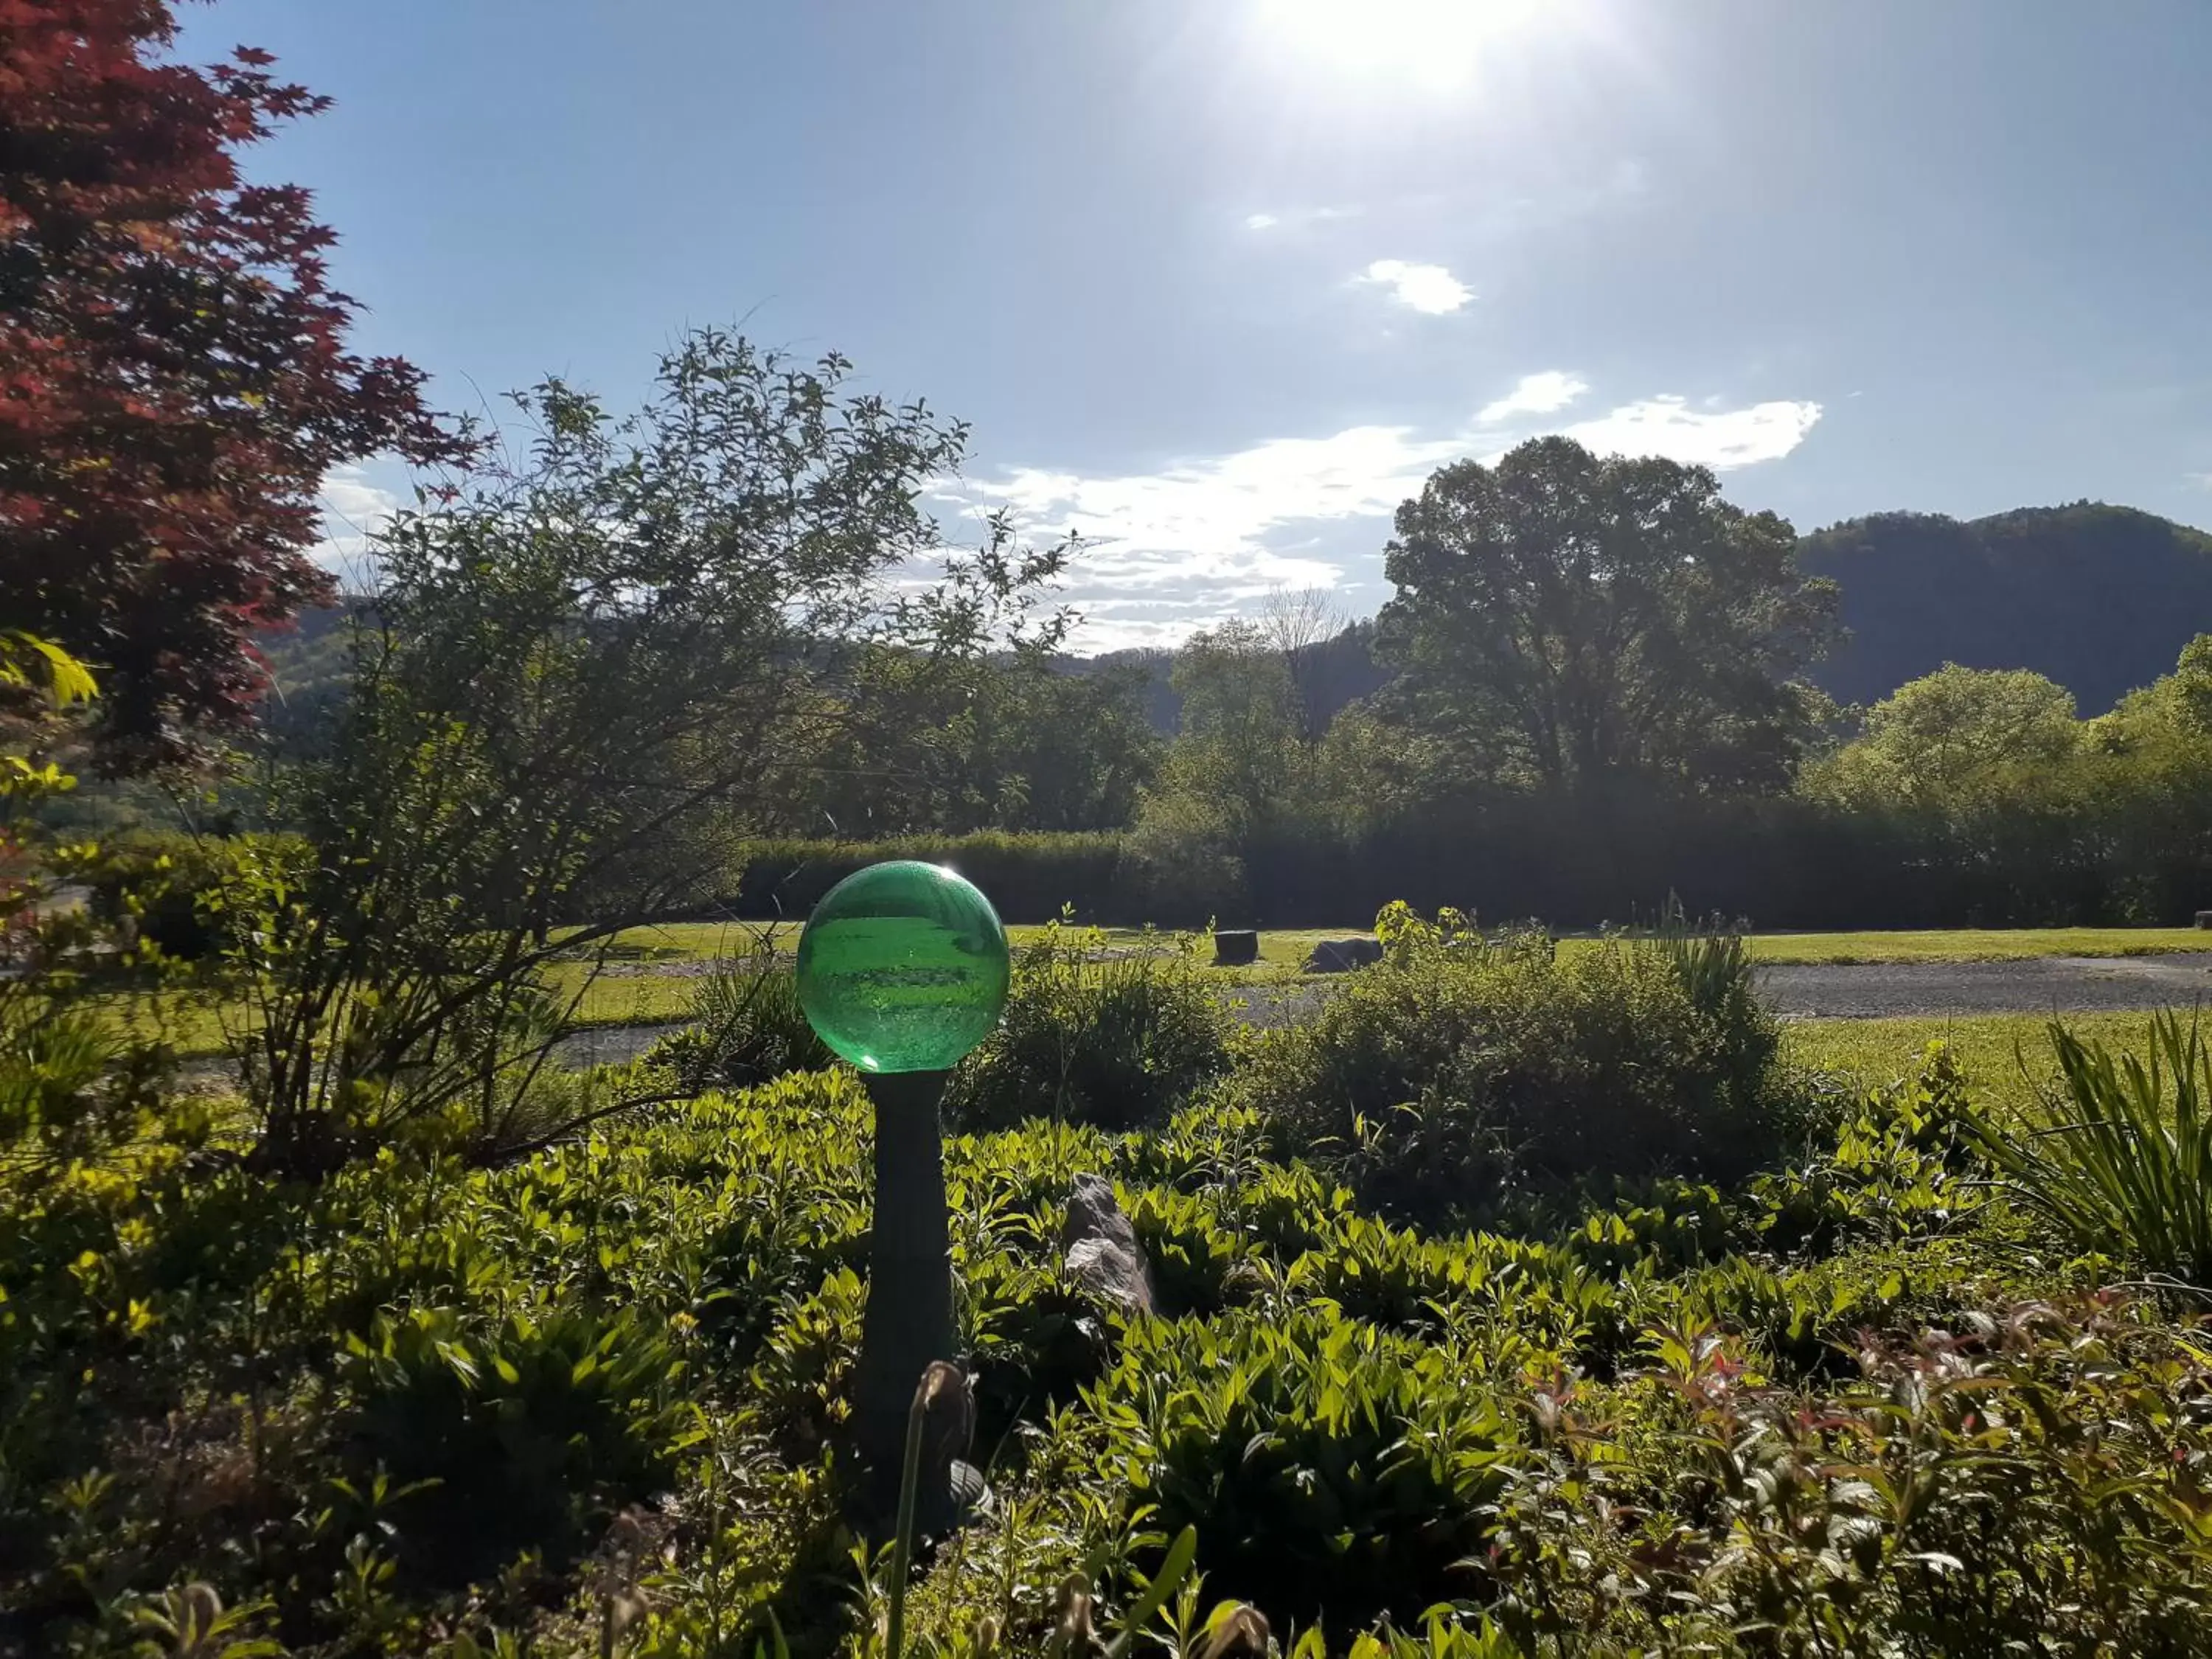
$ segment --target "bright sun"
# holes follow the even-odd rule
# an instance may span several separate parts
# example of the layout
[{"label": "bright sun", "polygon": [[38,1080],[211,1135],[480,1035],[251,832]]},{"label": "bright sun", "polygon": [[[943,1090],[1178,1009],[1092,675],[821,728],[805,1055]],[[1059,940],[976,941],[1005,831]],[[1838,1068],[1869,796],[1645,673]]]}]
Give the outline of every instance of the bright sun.
[{"label": "bright sun", "polygon": [[1486,49],[1538,23],[1560,0],[1258,0],[1260,26],[1275,40],[1299,56],[1342,71],[1411,76],[1422,81],[1449,83],[1463,78],[1476,68]]}]

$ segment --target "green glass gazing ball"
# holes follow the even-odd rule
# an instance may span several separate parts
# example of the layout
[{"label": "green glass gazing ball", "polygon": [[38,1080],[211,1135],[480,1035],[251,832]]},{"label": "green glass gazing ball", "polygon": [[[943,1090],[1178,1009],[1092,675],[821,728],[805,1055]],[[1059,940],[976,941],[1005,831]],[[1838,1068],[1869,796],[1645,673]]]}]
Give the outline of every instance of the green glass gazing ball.
[{"label": "green glass gazing ball", "polygon": [[981,890],[947,867],[902,860],[870,866],[840,881],[816,906],[801,936],[797,959],[797,994],[811,1025],[831,1049],[865,1072],[892,1073],[948,1070],[985,1037],[997,1023],[1009,988],[1009,952],[1003,926]]}]

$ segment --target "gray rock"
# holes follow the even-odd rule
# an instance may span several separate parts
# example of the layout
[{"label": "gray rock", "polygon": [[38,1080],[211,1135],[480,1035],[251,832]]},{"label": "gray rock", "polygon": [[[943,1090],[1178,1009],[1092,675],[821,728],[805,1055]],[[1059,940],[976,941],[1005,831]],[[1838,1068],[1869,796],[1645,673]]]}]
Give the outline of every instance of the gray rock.
[{"label": "gray rock", "polygon": [[1311,950],[1305,966],[1308,973],[1337,973],[1381,962],[1383,950],[1379,941],[1370,936],[1355,936],[1340,939],[1319,941]]},{"label": "gray rock", "polygon": [[1129,1219],[1120,1209],[1111,1182],[1094,1173],[1077,1176],[1069,1194],[1067,1218],[1060,1239],[1069,1274],[1093,1292],[1133,1312],[1151,1314],[1156,1307],[1146,1259]]}]

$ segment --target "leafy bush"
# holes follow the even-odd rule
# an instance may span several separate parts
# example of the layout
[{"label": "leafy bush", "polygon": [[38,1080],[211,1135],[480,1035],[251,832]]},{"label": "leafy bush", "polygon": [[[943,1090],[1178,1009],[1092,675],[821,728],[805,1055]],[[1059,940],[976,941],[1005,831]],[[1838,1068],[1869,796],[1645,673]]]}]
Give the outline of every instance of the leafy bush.
[{"label": "leafy bush", "polygon": [[2199,1650],[2211,1604],[2194,1485],[2212,1383],[2191,1340],[2148,1327],[2128,1308],[2025,1304],[1971,1316],[1958,1329],[1863,1342],[1851,1377],[1825,1395],[1764,1383],[1724,1337],[1691,1322],[1651,1333],[1649,1371],[1618,1391],[1590,1391],[1565,1378],[1533,1391],[1540,1435],[1509,1461],[1487,1557],[1498,1587],[1492,1612],[1528,1651],[1765,1654],[2098,1652],[2178,1656]]},{"label": "leafy bush", "polygon": [[174,959],[190,962],[210,957],[223,942],[223,891],[254,866],[272,860],[295,871],[312,855],[306,843],[295,836],[263,835],[234,837],[139,832],[104,848],[88,878],[94,913],[113,922],[129,916],[140,936]]},{"label": "leafy bush", "polygon": [[1334,994],[1308,1024],[1267,1034],[1238,1077],[1236,1092],[1274,1125],[1288,1146],[1333,1157],[1373,1200],[1415,1215],[1479,1211],[1505,1202],[1522,1184],[1677,1172],[1736,1178],[1783,1151],[1801,1127],[1805,1109],[1779,1063],[1778,1028],[1753,996],[1747,963],[1724,945],[1614,939],[1601,948],[1562,957],[1540,932],[1479,935],[1454,911],[1429,924],[1394,905],[1377,920],[1386,958]]},{"label": "leafy bush", "polygon": [[2055,1021],[2048,1030],[2063,1078],[2063,1092],[2050,1105],[2056,1121],[2046,1127],[2024,1127],[1977,1114],[1969,1121],[1975,1144],[2027,1204],[2060,1229],[2077,1248],[2136,1264],[2150,1273],[2191,1286],[2212,1285],[2212,1057],[2198,1024],[2167,1012],[2154,1017],[2148,1059],[2111,1052],[2101,1042],[2082,1039]]},{"label": "leafy bush", "polygon": [[1228,1066],[1230,1018],[1195,962],[1189,939],[1176,941],[1167,955],[1107,956],[1103,935],[1054,922],[1017,954],[1007,1007],[995,1031],[954,1072],[943,1105],[947,1121],[964,1128],[1004,1128],[1030,1117],[1049,1117],[1116,1130],[1160,1122]]},{"label": "leafy bush", "polygon": [[1200,927],[1215,921],[1241,924],[1249,920],[1253,910],[1248,866],[1238,848],[1244,837],[1238,812],[1209,790],[1202,787],[1148,793],[1144,799],[1137,824],[1125,839],[1122,862],[1117,872],[1117,910],[1158,921]]},{"label": "leafy bush", "polygon": [[795,975],[778,961],[771,945],[762,945],[745,965],[707,975],[693,995],[684,1029],[658,1040],[642,1057],[648,1065],[668,1072],[695,1093],[713,1087],[747,1087],[769,1081],[789,1072],[816,1070],[834,1063],[835,1056],[814,1031],[799,1002]]},{"label": "leafy bush", "polygon": [[1932,1043],[1912,1075],[1870,1094],[1834,1128],[1832,1138],[1797,1167],[1757,1178],[1749,1189],[1761,1213],[1757,1223],[1758,1240],[1769,1249],[1826,1254],[1858,1243],[1893,1243],[1939,1232],[1986,1202],[1990,1167],[1979,1149],[1966,1078],[1947,1048]]}]

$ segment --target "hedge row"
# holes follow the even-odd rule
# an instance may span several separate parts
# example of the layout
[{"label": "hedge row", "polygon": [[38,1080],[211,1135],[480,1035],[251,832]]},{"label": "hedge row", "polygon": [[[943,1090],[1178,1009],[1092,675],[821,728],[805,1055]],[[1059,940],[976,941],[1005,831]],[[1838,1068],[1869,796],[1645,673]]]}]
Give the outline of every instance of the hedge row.
[{"label": "hedge row", "polygon": [[1993,836],[1902,817],[1849,813],[1799,800],[1582,802],[1522,799],[1349,842],[1294,830],[1255,838],[1237,858],[1215,860],[1205,882],[1164,887],[1127,837],[1109,833],[1026,836],[994,833],[861,842],[782,842],[757,845],[733,890],[701,908],[754,918],[802,916],[837,879],[873,860],[909,857],[950,864],[983,887],[1010,921],[1042,921],[1070,905],[1082,920],[1103,924],[1335,926],[1359,923],[1396,898],[1426,912],[1449,903],[1492,921],[1538,916],[1557,927],[1582,927],[1652,915],[1674,894],[1692,910],[1723,913],[1766,928],[1824,929],[2185,923],[2195,910],[2212,906],[2212,840],[2200,835],[2143,838],[2133,844],[2064,820],[2008,819]]},{"label": "hedge row", "polygon": [[803,918],[836,883],[867,865],[890,859],[913,859],[952,866],[988,893],[1003,916],[1017,922],[1048,921],[1069,903],[1088,920],[1124,920],[1134,904],[1133,895],[1125,902],[1120,875],[1123,836],[1115,832],[1022,834],[988,831],[963,836],[924,836],[884,841],[775,841],[754,843],[731,891],[714,896],[701,910],[736,915],[745,919]]},{"label": "hedge row", "polygon": [[[1115,832],[1024,835],[996,832],[863,842],[780,841],[755,843],[723,890],[705,892],[683,915],[801,919],[838,879],[881,859],[915,858],[951,865],[980,884],[1010,922],[1041,922],[1071,907],[1080,920],[1107,925],[1328,927],[1358,925],[1397,898],[1425,913],[1449,904],[1494,922],[1533,916],[1565,928],[1649,918],[1674,894],[1695,912],[1719,912],[1765,928],[1826,929],[2181,923],[2212,903],[2212,832],[2184,823],[2130,827],[2014,813],[1975,829],[1895,815],[1850,813],[1801,800],[1563,799],[1522,796],[1399,827],[1351,842],[1294,826],[1255,837],[1237,854],[1194,848],[1188,859]],[[225,869],[228,842],[145,836],[125,843],[99,898],[112,908],[125,884],[139,891],[149,924],[175,954],[197,954],[210,943],[195,913],[198,891]]]}]

